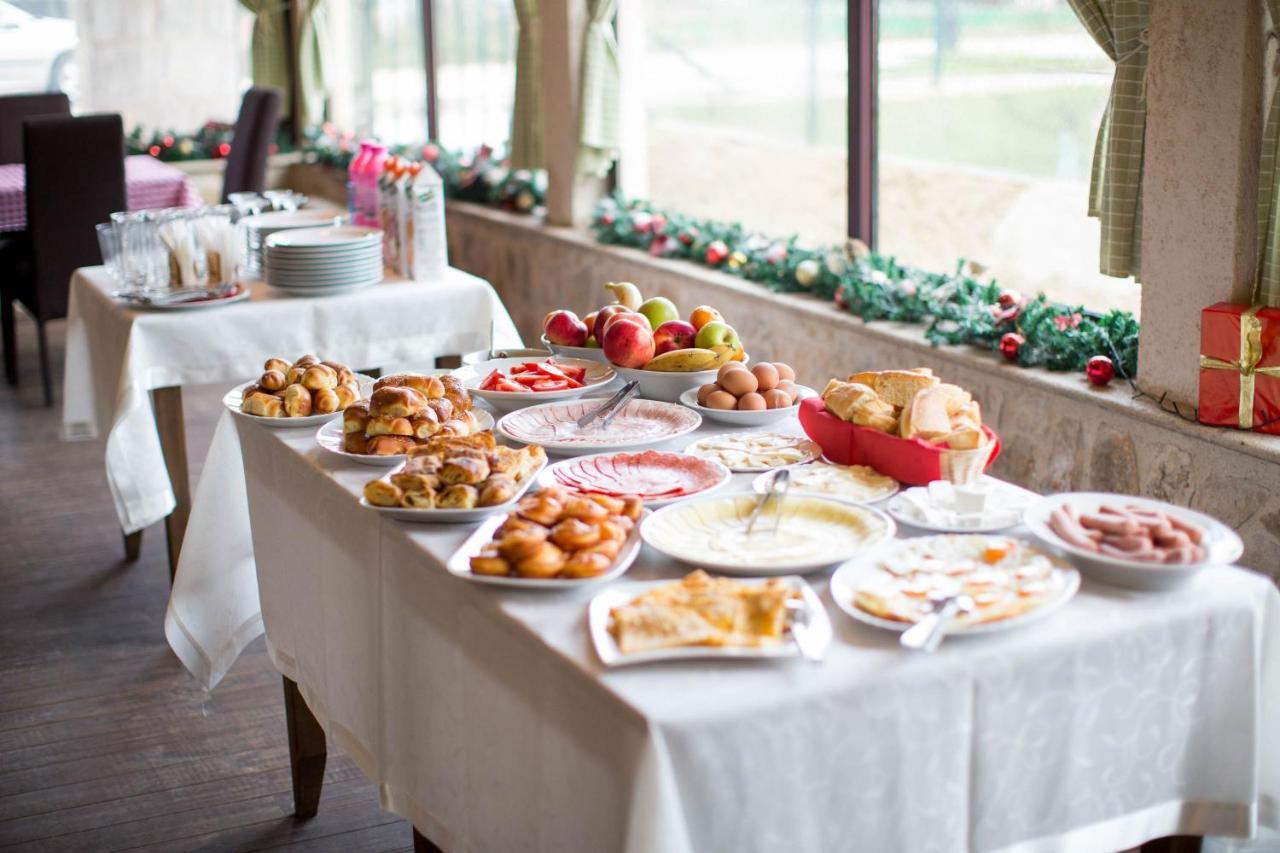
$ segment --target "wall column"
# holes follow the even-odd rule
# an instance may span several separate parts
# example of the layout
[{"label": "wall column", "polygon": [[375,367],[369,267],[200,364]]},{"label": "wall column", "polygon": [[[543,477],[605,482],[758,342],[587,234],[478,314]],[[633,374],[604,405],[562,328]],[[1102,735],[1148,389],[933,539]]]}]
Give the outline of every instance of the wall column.
[{"label": "wall column", "polygon": [[1203,0],[1160,0],[1152,3],[1147,90],[1148,109],[1144,156],[1141,330],[1138,380],[1145,390],[1193,405],[1197,398],[1200,309],[1219,300],[1247,301],[1253,283],[1256,246],[1256,204],[1262,112],[1263,7],[1257,0],[1206,4]]}]

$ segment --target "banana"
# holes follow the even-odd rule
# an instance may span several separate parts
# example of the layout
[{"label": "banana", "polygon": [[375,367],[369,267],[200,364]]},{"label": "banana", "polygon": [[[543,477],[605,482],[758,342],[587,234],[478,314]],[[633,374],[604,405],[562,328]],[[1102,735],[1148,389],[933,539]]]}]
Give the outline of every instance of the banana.
[{"label": "banana", "polygon": [[643,302],[643,297],[637,286],[629,282],[609,282],[604,285],[605,289],[611,292],[616,302],[633,311],[638,310]]},{"label": "banana", "polygon": [[723,344],[713,347],[711,351],[715,357],[714,363],[710,365],[705,369],[719,368],[731,361],[736,351],[735,348]]},{"label": "banana", "polygon": [[711,369],[716,367],[717,353],[711,350],[696,348],[689,348],[670,351],[657,356],[645,366],[646,370],[665,372],[693,372]]}]

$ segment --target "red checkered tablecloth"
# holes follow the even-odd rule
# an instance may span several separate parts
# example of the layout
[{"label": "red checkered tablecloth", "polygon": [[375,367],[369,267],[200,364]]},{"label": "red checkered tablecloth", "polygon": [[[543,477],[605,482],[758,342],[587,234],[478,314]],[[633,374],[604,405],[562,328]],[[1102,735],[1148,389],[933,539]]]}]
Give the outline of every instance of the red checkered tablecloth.
[{"label": "red checkered tablecloth", "polygon": [[[181,170],[147,155],[134,155],[125,158],[125,170],[128,210],[135,210],[198,206],[205,203],[187,174]],[[25,186],[25,173],[23,164],[0,164],[0,232],[22,230],[26,227]]]}]

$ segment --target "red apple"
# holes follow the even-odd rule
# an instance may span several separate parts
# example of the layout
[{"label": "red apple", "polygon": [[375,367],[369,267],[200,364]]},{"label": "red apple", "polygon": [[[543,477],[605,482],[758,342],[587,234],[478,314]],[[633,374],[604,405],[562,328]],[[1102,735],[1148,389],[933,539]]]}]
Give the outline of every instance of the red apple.
[{"label": "red apple", "polygon": [[544,331],[549,342],[561,346],[584,346],[589,335],[588,326],[572,311],[561,309],[549,313],[544,321]]},{"label": "red apple", "polygon": [[691,323],[676,320],[662,323],[654,332],[655,354],[660,355],[669,351],[692,347],[697,331]]},{"label": "red apple", "polygon": [[624,312],[616,312],[605,318],[601,328],[602,334],[607,335],[610,328],[614,325],[620,322],[630,322],[638,324],[647,331],[652,332],[652,328],[645,317],[635,312],[628,311]]},{"label": "red apple", "polygon": [[604,322],[610,316],[620,313],[627,313],[630,311],[625,306],[618,304],[611,304],[600,309],[595,313],[593,323],[591,328],[593,336],[603,344]]},{"label": "red apple", "polygon": [[640,369],[653,359],[655,352],[655,347],[653,334],[644,322],[618,321],[610,325],[602,342],[604,354],[609,361],[620,367]]}]

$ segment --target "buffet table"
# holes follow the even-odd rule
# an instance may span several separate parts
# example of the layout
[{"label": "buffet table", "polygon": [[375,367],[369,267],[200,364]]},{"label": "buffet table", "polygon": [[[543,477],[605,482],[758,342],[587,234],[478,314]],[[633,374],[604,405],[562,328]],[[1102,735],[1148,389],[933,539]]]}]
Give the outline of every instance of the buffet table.
[{"label": "buffet table", "polygon": [[[446,850],[749,851],[795,850],[1112,851],[1171,834],[1246,836],[1280,818],[1280,596],[1268,578],[1226,565],[1202,571],[1190,585],[1167,593],[1134,593],[1085,580],[1077,598],[1048,619],[1005,633],[951,639],[933,656],[906,653],[893,634],[851,621],[830,602],[825,572],[808,577],[832,616],[836,636],[825,661],[695,661],[606,670],[589,644],[584,611],[596,588],[544,593],[481,586],[453,577],[442,566],[472,528],[387,521],[358,504],[361,487],[381,471],[349,463],[317,447],[313,429],[270,429],[226,413],[219,424],[207,468],[242,456],[246,480],[199,492],[192,534],[169,606],[167,635],[192,672],[210,686],[264,625],[270,657],[331,737],[380,786],[382,803]],[[619,584],[686,573],[647,549]],[[310,777],[323,765],[323,739],[309,747]],[[706,425],[676,446],[725,428]],[[311,717],[291,704],[290,721]],[[745,488],[749,475],[737,475],[730,488]]]},{"label": "buffet table", "polygon": [[519,336],[496,294],[486,282],[452,267],[443,281],[429,284],[399,280],[325,298],[293,298],[260,282],[250,282],[251,298],[236,304],[187,310],[139,311],[110,297],[116,286],[103,267],[77,269],[70,286],[64,386],[63,429],[66,439],[106,436],[106,472],[123,532],[131,534],[167,517],[171,571],[176,565],[190,504],[183,427],[181,385],[244,381],[260,373],[266,357],[295,358],[307,352],[365,369],[429,363],[435,358],[502,346],[519,346]]}]

